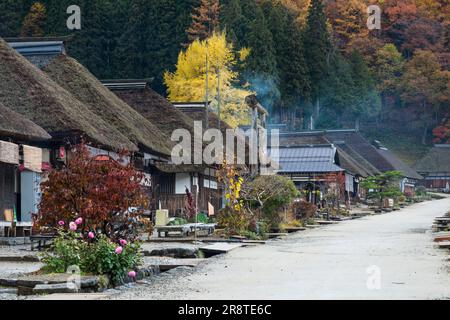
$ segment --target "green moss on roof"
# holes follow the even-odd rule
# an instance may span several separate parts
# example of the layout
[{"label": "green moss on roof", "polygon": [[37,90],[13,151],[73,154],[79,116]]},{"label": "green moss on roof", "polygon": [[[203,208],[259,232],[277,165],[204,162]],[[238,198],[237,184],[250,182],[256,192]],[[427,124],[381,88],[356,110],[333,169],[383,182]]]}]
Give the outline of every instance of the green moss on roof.
[{"label": "green moss on roof", "polygon": [[421,173],[446,173],[450,172],[450,145],[444,145],[442,146],[438,146],[434,147],[420,160],[418,162],[416,166],[416,170]]},{"label": "green moss on roof", "polygon": [[52,135],[61,132],[77,132],[84,135],[88,142],[94,142],[113,149],[127,149],[131,151],[138,150],[135,145],[123,135],[70,93],[52,80],[43,72],[33,65],[8,45],[4,40],[0,39],[0,100],[7,108],[23,115],[44,129]]},{"label": "green moss on roof", "polygon": [[31,140],[46,140],[52,138],[45,130],[28,119],[22,115],[7,108],[0,101],[0,135],[3,136],[22,139]]},{"label": "green moss on roof", "polygon": [[115,128],[134,143],[157,153],[164,155],[170,155],[172,144],[169,137],[162,132],[157,127],[109,90],[83,66],[74,59],[64,55],[59,55],[46,66],[42,70],[49,75],[49,77],[72,94],[86,105],[92,113],[101,118],[109,125]]}]

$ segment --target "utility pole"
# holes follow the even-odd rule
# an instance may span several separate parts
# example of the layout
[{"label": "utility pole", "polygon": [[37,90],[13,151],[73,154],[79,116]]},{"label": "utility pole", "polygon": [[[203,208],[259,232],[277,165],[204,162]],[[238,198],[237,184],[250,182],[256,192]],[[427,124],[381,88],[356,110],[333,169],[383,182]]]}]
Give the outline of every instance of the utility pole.
[{"label": "utility pole", "polygon": [[221,123],[220,119],[221,113],[221,95],[220,91],[221,77],[221,71],[219,65],[216,70],[218,80],[217,89],[217,94],[218,112],[218,129],[221,130]]},{"label": "utility pole", "polygon": [[208,25],[208,34],[206,40],[206,77],[205,86],[206,84],[205,93],[205,129],[209,129],[209,109],[208,111],[209,103],[209,38],[211,35],[211,23],[210,19],[211,15],[211,2],[212,1],[208,0],[208,18],[209,16]]}]

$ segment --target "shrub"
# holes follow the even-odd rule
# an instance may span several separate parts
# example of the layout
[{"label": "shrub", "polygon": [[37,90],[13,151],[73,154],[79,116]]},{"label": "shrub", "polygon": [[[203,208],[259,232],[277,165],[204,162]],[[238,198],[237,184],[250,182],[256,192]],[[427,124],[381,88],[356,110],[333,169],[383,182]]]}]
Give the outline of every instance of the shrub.
[{"label": "shrub", "polygon": [[217,219],[218,224],[225,228],[225,232],[227,235],[240,234],[248,229],[252,219],[251,213],[246,210],[242,196],[242,187],[244,180],[239,169],[234,164],[228,165],[226,161],[224,161],[217,173],[218,182],[222,183],[224,189],[226,202],[225,203],[225,208],[219,211]]},{"label": "shrub", "polygon": [[[136,232],[142,210],[148,206],[147,196],[142,188],[141,183],[145,176],[135,169],[132,164],[124,164],[125,153],[117,160],[106,158],[99,159],[91,156],[85,145],[78,145],[73,148],[66,167],[51,171],[47,180],[41,184],[42,198],[36,222],[38,226],[48,228],[57,228],[59,220],[72,221],[79,217],[83,218],[83,223],[79,226],[83,232],[90,231],[96,231],[116,240],[123,238],[133,239],[137,236]],[[138,209],[130,213],[131,207]]]},{"label": "shrub", "polygon": [[188,224],[188,221],[184,218],[180,218],[178,217],[168,223],[168,225],[173,226]]},{"label": "shrub", "polygon": [[81,240],[80,234],[70,231],[66,233],[60,230],[57,237],[54,240],[51,251],[44,252],[42,260],[44,264],[43,271],[51,273],[65,273],[69,266],[79,266],[81,261],[81,254],[84,250],[85,244]]},{"label": "shrub", "polygon": [[296,218],[302,220],[309,219],[314,217],[317,211],[317,206],[312,203],[305,201],[294,202],[293,208],[295,213]]},{"label": "shrub", "polygon": [[[136,242],[121,246],[112,242],[105,235],[100,235],[97,241],[88,244],[85,251],[83,252],[81,262],[81,268],[84,272],[101,275],[109,275],[113,283],[116,284],[122,283],[128,272],[136,268],[141,262],[141,257],[139,253],[140,248],[140,244]],[[120,253],[116,252],[117,248],[122,248]]]},{"label": "shrub", "polygon": [[276,226],[283,221],[284,215],[284,209],[292,203],[293,199],[299,195],[299,194],[293,182],[288,178],[276,175],[267,175],[263,176],[259,176],[245,185],[246,197],[248,206],[253,209],[259,209],[263,214],[263,218],[267,220],[271,226]]},{"label": "shrub", "polygon": [[79,233],[71,230],[67,231],[60,229],[50,250],[43,253],[42,261],[44,265],[43,271],[50,273],[65,273],[69,266],[78,266],[83,273],[109,276],[113,284],[121,284],[129,272],[137,268],[141,263],[141,257],[139,253],[140,247],[140,243],[136,242],[129,243],[125,240],[121,239],[120,243],[114,243],[105,235],[93,236],[92,232],[89,237],[84,237]]}]

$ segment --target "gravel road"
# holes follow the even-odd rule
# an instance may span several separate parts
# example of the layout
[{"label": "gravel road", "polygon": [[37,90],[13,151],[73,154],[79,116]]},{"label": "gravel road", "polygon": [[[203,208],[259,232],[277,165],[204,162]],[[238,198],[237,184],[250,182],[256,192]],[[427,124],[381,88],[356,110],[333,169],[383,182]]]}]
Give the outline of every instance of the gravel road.
[{"label": "gravel road", "polygon": [[270,241],[265,245],[237,249],[226,255],[217,256],[195,269],[184,268],[173,270],[107,297],[112,299],[262,299],[450,299],[449,252],[437,248],[432,240],[431,227],[434,217],[440,216],[450,209],[450,197],[442,200],[420,203],[395,212],[340,223],[298,233],[280,240]]}]

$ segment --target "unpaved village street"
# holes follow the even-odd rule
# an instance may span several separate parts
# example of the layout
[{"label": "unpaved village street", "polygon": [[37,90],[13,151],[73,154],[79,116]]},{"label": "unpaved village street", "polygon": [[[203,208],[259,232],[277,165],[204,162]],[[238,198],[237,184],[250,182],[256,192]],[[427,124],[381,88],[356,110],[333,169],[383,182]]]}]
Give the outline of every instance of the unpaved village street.
[{"label": "unpaved village street", "polygon": [[[291,235],[281,240],[269,241],[264,245],[236,249],[228,254],[214,257],[194,270],[174,270],[156,277],[149,281],[108,297],[112,299],[302,299],[450,299],[450,276],[448,272],[448,251],[438,249],[432,240],[431,227],[434,217],[441,216],[450,209],[450,197],[442,200],[416,204],[400,211],[348,221]],[[378,289],[376,283],[378,272],[380,277],[380,286]]]}]

